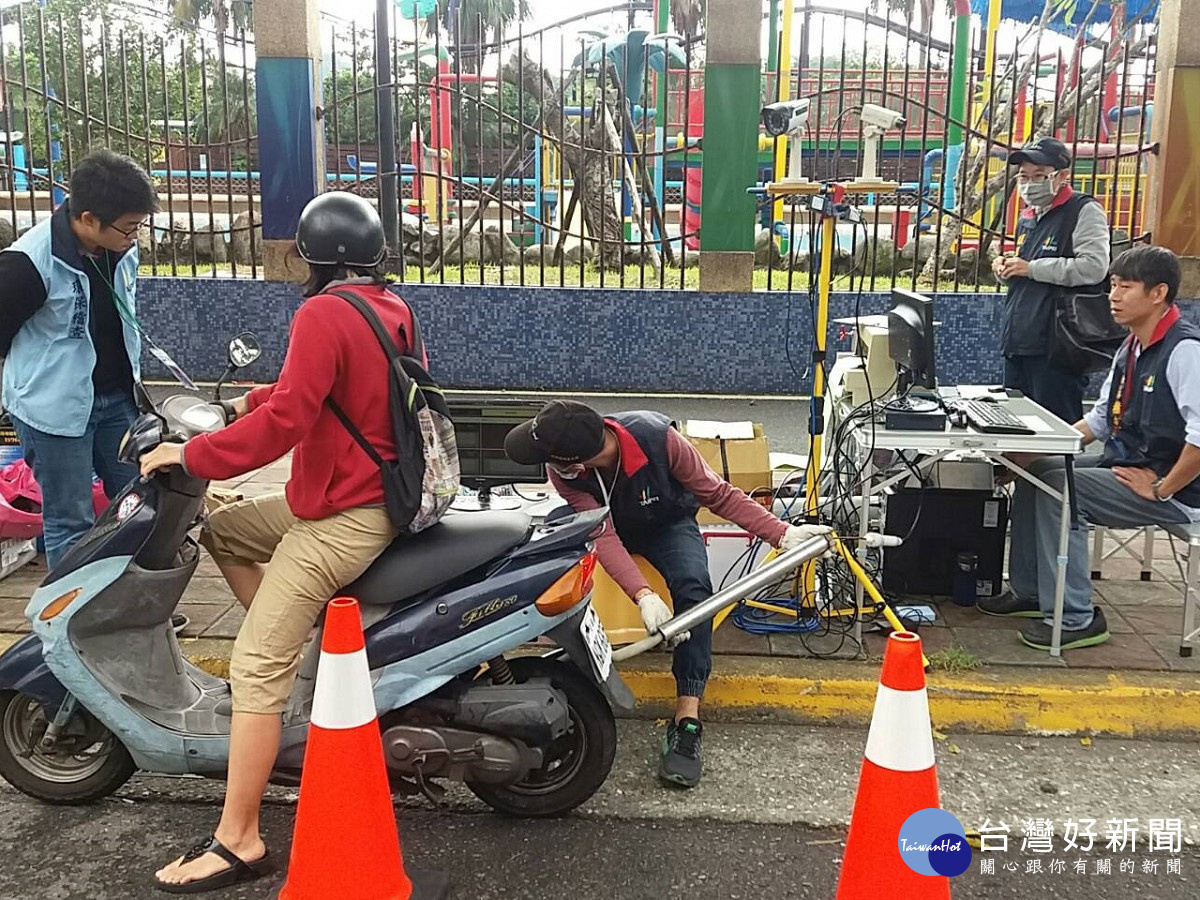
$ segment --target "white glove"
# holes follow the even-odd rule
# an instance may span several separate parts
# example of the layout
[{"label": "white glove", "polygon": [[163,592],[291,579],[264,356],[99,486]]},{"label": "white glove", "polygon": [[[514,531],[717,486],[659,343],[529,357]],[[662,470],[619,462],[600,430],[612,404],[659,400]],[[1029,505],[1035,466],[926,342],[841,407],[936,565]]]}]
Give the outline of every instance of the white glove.
[{"label": "white glove", "polygon": [[[642,596],[637,602],[645,629],[650,634],[656,634],[664,623],[672,618],[672,614],[669,608],[662,599],[655,593],[650,593]],[[673,647],[690,638],[690,632],[684,632],[670,641],[667,646]]]},{"label": "white glove", "polygon": [[[811,538],[831,533],[832,529],[828,526],[807,524],[789,524],[777,548],[785,552],[794,549]],[[827,550],[822,556],[827,557],[831,555],[831,551]]]}]

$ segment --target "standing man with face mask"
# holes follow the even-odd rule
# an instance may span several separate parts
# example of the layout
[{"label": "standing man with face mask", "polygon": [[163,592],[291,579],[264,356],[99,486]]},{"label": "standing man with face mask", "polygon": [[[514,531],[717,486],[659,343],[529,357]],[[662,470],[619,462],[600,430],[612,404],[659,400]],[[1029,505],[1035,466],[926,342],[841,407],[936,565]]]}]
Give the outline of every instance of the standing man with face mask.
[{"label": "standing man with face mask", "polygon": [[998,257],[992,269],[1009,287],[1002,328],[1001,349],[1005,359],[1004,386],[1018,390],[1066,422],[1076,422],[1082,417],[1085,378],[1051,365],[1048,356],[1056,299],[1065,288],[1106,294],[1106,279],[1110,262],[1110,231],[1104,210],[1093,197],[1074,191],[1071,185],[1072,158],[1065,144],[1052,138],[1044,138],[1008,155],[1008,164],[1018,166],[1017,188],[1026,206],[1017,225],[1017,254]]}]

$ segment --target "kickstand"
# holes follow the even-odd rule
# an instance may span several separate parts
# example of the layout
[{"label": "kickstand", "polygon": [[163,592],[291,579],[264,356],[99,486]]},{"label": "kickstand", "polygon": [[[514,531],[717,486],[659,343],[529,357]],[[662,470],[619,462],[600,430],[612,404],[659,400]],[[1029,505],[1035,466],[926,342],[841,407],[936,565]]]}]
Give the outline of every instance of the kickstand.
[{"label": "kickstand", "polygon": [[431,803],[440,808],[445,806],[445,801],[446,789],[438,784],[430,783],[425,780],[422,769],[419,764],[413,768],[417,784],[420,791]]}]

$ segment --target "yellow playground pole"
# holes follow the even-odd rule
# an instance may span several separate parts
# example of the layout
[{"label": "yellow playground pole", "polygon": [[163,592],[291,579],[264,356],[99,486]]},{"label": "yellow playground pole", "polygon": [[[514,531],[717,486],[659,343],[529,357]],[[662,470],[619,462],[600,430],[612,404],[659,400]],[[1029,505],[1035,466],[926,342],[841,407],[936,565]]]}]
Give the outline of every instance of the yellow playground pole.
[{"label": "yellow playground pole", "polygon": [[983,105],[990,100],[991,83],[995,65],[996,43],[1001,20],[1001,14],[1002,0],[989,0],[985,40],[985,54],[982,93]]},{"label": "yellow playground pole", "polygon": [[[792,74],[792,33],[794,25],[794,1],[785,0],[783,7],[782,26],[780,36],[779,75],[777,82],[777,101],[785,101],[790,99],[790,82]],[[775,139],[774,179],[782,182],[787,176],[787,152],[790,141]],[[772,206],[772,225],[783,220],[784,197],[780,196]]]}]

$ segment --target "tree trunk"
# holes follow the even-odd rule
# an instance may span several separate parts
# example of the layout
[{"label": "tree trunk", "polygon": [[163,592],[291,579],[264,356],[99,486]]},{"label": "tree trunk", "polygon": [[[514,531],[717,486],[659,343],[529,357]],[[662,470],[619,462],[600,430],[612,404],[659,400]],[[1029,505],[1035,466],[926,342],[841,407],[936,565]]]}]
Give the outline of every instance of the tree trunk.
[{"label": "tree trunk", "polygon": [[609,135],[611,110],[605,110],[603,115],[594,115],[584,134],[563,113],[560,96],[549,75],[526,55],[515,56],[503,66],[502,79],[524,91],[539,107],[539,126],[544,135],[558,144],[573,177],[589,239],[598,243],[598,258],[601,268],[612,270],[621,268],[624,239],[621,214],[612,192],[608,164],[610,153],[621,154],[621,146],[612,147]]},{"label": "tree trunk", "polygon": [[621,133],[618,132],[616,123],[608,115],[610,109],[605,107],[602,119],[606,129],[606,140],[608,145],[622,147],[621,160],[624,189],[630,198],[632,217],[637,224],[640,232],[643,255],[649,255],[652,267],[656,276],[661,272],[661,260],[656,246],[653,242],[653,232],[648,212],[643,202],[630,160],[624,152],[625,143],[621,137],[632,131],[632,124],[627,103],[618,88],[615,75],[610,72],[614,90],[614,106],[621,110]]}]

